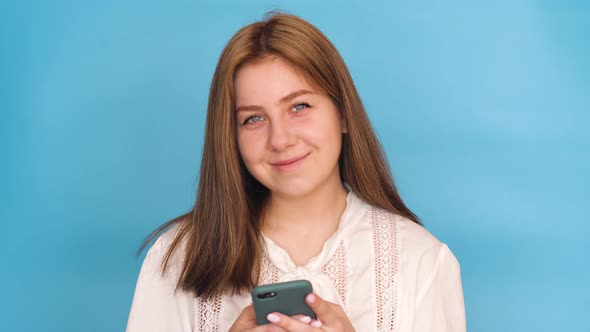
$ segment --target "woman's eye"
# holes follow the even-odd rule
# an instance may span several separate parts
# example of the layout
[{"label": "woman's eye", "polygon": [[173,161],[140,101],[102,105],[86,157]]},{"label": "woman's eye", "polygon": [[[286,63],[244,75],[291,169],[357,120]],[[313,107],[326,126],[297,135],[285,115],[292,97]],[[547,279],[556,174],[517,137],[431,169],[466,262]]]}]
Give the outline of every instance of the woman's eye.
[{"label": "woman's eye", "polygon": [[306,108],[310,107],[310,105],[306,103],[301,103],[294,105],[292,109],[295,112],[299,112],[305,109]]},{"label": "woman's eye", "polygon": [[262,117],[257,115],[249,117],[243,122],[243,125],[254,123],[255,123],[262,120]]}]

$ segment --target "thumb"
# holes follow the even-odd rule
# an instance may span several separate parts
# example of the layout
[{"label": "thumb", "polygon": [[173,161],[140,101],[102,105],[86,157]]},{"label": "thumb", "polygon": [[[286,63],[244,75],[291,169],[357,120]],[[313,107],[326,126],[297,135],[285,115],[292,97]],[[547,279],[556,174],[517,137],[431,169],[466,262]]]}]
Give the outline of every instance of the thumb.
[{"label": "thumb", "polygon": [[313,311],[323,323],[329,323],[338,319],[338,315],[341,308],[337,305],[330,302],[324,300],[315,293],[310,293],[305,298],[306,302],[311,308]]}]

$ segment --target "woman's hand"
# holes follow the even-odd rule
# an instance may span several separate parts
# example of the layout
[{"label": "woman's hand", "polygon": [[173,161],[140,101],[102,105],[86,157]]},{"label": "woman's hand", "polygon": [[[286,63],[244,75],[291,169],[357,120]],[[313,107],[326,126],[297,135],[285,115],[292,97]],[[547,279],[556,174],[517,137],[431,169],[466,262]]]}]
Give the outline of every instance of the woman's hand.
[{"label": "woman's hand", "polygon": [[274,326],[282,328],[287,331],[292,332],[329,331],[336,332],[354,332],[354,328],[342,308],[338,305],[324,300],[312,293],[307,295],[305,300],[317,316],[318,320],[307,322],[303,320],[290,317],[276,312],[268,315],[267,318]]},{"label": "woman's hand", "polygon": [[[286,330],[278,326],[273,325],[269,324],[258,326],[256,320],[255,313],[252,305],[251,305],[244,308],[228,332],[287,332]],[[310,323],[312,322],[311,318],[306,316],[301,315],[297,315],[292,318],[299,320],[303,322]]]},{"label": "woman's hand", "polygon": [[257,325],[255,313],[252,304],[243,309],[241,313],[231,327],[229,332],[288,332],[281,327],[270,324],[262,325],[259,326]]}]

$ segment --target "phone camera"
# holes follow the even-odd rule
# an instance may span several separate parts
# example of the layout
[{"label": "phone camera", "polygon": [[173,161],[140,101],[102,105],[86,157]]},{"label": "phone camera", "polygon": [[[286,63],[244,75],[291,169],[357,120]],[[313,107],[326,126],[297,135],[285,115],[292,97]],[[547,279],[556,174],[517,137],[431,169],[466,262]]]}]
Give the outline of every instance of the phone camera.
[{"label": "phone camera", "polygon": [[265,292],[267,293],[262,293],[257,295],[257,297],[262,299],[271,298],[276,296],[276,293],[274,292]]}]

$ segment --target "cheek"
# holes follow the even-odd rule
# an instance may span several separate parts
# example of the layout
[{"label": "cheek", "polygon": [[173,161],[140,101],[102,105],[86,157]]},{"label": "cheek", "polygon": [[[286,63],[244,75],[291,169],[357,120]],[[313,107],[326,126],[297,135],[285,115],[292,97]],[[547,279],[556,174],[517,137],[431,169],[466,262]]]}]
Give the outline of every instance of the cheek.
[{"label": "cheek", "polygon": [[339,141],[341,141],[341,134],[342,134],[339,123],[330,117],[326,117],[324,118],[318,118],[311,122],[299,128],[299,136],[304,139],[307,143],[323,149],[333,146],[336,148],[339,146]]},{"label": "cheek", "polygon": [[239,152],[244,162],[249,170],[253,165],[254,163],[262,159],[263,155],[263,149],[261,149],[261,140],[256,138],[255,135],[251,135],[251,133],[238,133],[237,139]]}]

